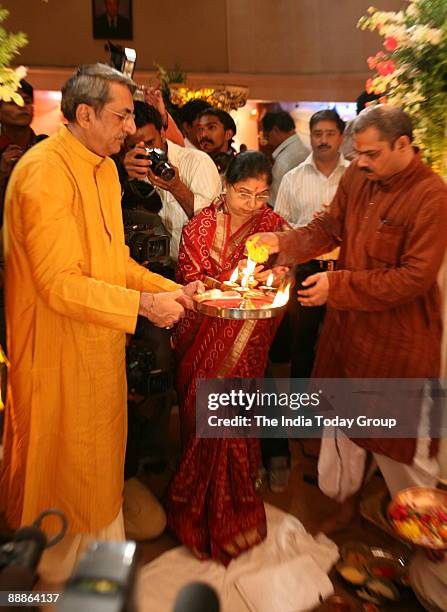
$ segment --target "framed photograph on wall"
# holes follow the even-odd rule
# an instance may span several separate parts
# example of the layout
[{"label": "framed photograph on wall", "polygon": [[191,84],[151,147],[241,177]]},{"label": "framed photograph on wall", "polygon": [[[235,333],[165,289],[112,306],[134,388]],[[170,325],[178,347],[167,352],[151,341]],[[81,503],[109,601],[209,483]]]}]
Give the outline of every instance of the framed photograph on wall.
[{"label": "framed photograph on wall", "polygon": [[132,0],[92,0],[93,28],[93,35],[94,39],[127,40],[133,39],[132,15]]}]

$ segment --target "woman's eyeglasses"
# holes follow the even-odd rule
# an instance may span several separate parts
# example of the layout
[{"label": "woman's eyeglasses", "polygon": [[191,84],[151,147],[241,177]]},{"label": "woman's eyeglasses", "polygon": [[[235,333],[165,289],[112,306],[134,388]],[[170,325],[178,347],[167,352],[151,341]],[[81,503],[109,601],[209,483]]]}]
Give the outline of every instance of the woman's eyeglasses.
[{"label": "woman's eyeglasses", "polygon": [[248,203],[253,200],[257,203],[265,203],[269,201],[270,195],[269,191],[265,191],[259,194],[254,194],[244,191],[240,191],[233,187],[234,190],[242,202]]}]

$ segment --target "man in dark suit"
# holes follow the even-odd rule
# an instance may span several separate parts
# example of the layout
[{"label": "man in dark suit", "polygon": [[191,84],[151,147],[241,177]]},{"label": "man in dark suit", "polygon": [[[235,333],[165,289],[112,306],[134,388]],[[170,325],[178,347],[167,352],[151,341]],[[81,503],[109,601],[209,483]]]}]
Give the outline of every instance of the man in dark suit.
[{"label": "man in dark suit", "polygon": [[119,39],[132,39],[132,27],[130,19],[119,14],[119,0],[104,0],[105,12],[94,20],[94,38]]}]

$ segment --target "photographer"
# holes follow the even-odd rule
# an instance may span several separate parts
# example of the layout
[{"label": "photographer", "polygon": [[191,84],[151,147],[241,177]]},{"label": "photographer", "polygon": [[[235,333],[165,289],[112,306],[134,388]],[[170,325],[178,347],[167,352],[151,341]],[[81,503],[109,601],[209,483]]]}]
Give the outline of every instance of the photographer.
[{"label": "photographer", "polygon": [[[171,238],[171,258],[177,261],[179,244],[183,226],[198,211],[209,204],[220,194],[221,186],[219,175],[211,159],[204,153],[193,149],[180,147],[167,139],[160,114],[154,107],[142,102],[134,102],[135,122],[137,129],[135,133],[127,136],[125,146],[126,150],[123,162],[129,178],[150,182],[156,189],[162,201],[162,208],[159,214]],[[174,172],[173,178],[167,180],[158,175],[158,165],[148,159],[145,147],[159,149],[167,155],[167,162]]]}]

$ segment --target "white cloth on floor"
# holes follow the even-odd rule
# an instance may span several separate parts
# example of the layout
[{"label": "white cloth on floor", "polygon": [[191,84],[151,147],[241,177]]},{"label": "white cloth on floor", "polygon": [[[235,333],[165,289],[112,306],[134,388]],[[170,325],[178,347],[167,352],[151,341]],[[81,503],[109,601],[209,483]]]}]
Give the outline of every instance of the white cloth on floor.
[{"label": "white cloth on floor", "polygon": [[[231,562],[227,568],[214,561],[200,561],[194,557],[190,551],[184,547],[178,547],[165,553],[141,569],[138,582],[138,611],[143,612],[158,610],[169,611],[173,609],[176,595],[181,588],[191,582],[199,581],[207,583],[217,591],[221,604],[221,612],[252,612],[235,584],[245,575],[258,575],[269,567],[271,571],[278,566],[287,564],[290,560],[304,556],[311,559],[323,573],[327,574],[339,556],[336,544],[320,533],[314,539],[304,528],[298,519],[270,505],[266,505],[268,532],[266,540]],[[301,579],[302,583],[306,583],[307,577],[302,574]]]},{"label": "white cloth on floor", "polygon": [[444,612],[447,608],[447,558],[439,562],[433,562],[428,559],[423,551],[418,550],[413,557],[410,563],[409,571],[410,585],[426,611],[431,612]]},{"label": "white cloth on floor", "polygon": [[236,584],[251,612],[299,612],[313,609],[322,602],[334,592],[333,586],[328,577],[309,555],[301,555],[289,561],[273,567],[269,566],[259,572],[242,575]]},{"label": "white cloth on floor", "polygon": [[362,485],[367,455],[366,451],[353,442],[340,430],[333,427],[325,427],[321,441],[318,463],[318,486],[325,495],[339,502],[343,502],[358,491]]}]

